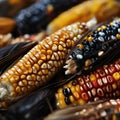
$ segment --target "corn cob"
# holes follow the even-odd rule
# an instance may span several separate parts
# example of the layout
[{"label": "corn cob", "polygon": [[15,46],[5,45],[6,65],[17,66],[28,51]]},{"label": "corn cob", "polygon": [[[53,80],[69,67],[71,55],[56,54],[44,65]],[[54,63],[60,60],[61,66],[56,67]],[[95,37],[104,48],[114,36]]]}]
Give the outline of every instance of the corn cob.
[{"label": "corn cob", "polygon": [[80,105],[93,101],[100,100],[98,99],[116,98],[120,96],[120,59],[116,60],[118,61],[113,62],[115,63],[109,65],[105,65],[102,67],[101,67],[87,75],[82,75],[75,78],[68,83],[63,86],[63,87],[58,89],[56,96],[57,100],[57,105],[61,108],[65,107],[70,104],[80,104]]},{"label": "corn cob", "polygon": [[120,116],[120,99],[112,99],[108,101],[99,101],[91,103],[86,105],[78,106],[70,106],[64,109],[61,109],[54,112],[49,115],[44,119],[47,120],[58,120],[62,119],[67,120],[79,120],[77,119],[82,120],[119,120]]},{"label": "corn cob", "polygon": [[65,74],[67,75],[71,74],[71,75],[75,73],[80,73],[88,71],[96,67],[96,68],[106,63],[111,60],[113,59],[110,59],[118,54],[119,54],[119,49],[118,51],[120,44],[120,18],[116,18],[108,23],[105,23],[96,28],[91,32],[89,33],[79,42],[68,56],[67,60],[66,61],[66,65],[63,67],[66,69]]},{"label": "corn cob", "polygon": [[81,35],[87,31],[90,27],[96,23],[95,19],[91,21],[86,22],[88,23],[81,23],[79,22],[72,25],[64,28],[53,34],[47,37],[34,47],[14,65],[4,73],[1,75],[0,80],[0,96],[1,106],[5,105],[5,103],[10,103],[11,101],[23,96],[34,89],[41,86],[49,80],[59,71],[62,66],[67,54],[68,54],[70,50],[74,45],[81,37]]},{"label": "corn cob", "polygon": [[[21,10],[15,18],[16,24],[17,24],[17,28],[20,32],[24,34],[27,33],[31,34],[32,33],[36,33],[40,31],[41,30],[45,29],[48,23],[59,14],[64,11],[73,6],[81,2],[83,0],[59,0],[61,1],[57,0],[38,0],[37,2],[33,4],[29,7],[22,10]],[[30,29],[33,28],[35,29]]]},{"label": "corn cob", "polygon": [[90,1],[86,1],[70,9],[69,10],[62,13],[57,17],[50,22],[47,27],[47,33],[50,34],[63,27],[64,26],[65,26],[77,21],[87,21],[93,17],[95,16],[97,18],[98,22],[101,22],[111,18],[112,17],[113,17],[119,14],[120,10],[120,3],[115,1],[116,0],[88,0]]}]

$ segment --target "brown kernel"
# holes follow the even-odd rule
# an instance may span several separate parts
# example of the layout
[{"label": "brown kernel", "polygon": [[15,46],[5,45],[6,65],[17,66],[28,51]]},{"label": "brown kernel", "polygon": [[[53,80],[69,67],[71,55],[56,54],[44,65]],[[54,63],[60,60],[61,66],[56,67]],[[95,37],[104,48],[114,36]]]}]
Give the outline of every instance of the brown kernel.
[{"label": "brown kernel", "polygon": [[23,87],[21,88],[22,92],[26,93],[27,92],[27,88],[25,87]]}]

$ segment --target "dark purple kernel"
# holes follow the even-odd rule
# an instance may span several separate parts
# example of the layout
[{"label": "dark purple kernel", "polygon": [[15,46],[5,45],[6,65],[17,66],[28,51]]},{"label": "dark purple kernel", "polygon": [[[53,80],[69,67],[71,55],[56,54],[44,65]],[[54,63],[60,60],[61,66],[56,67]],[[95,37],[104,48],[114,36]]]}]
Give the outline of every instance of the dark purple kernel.
[{"label": "dark purple kernel", "polygon": [[71,104],[71,101],[70,101],[69,97],[65,97],[64,100],[67,105]]},{"label": "dark purple kernel", "polygon": [[77,80],[73,80],[72,83],[73,86],[77,86],[75,85],[79,84]]},{"label": "dark purple kernel", "polygon": [[64,88],[66,89],[62,89],[64,90],[62,91],[65,96],[67,97],[71,95],[71,91],[70,88]]}]

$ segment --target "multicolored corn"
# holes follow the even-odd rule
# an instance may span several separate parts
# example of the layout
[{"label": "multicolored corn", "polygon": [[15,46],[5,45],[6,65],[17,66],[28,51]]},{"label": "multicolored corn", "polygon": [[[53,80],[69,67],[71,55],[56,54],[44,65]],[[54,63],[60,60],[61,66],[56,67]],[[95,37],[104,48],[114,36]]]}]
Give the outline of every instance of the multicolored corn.
[{"label": "multicolored corn", "polygon": [[115,0],[88,0],[62,13],[51,22],[48,24],[47,29],[47,33],[50,34],[63,27],[64,26],[65,26],[78,21],[87,21],[93,17],[96,17],[99,22],[101,22],[106,21],[106,20],[116,16],[119,15],[120,9],[120,2]]},{"label": "multicolored corn", "polygon": [[57,120],[61,119],[68,120],[89,120],[87,119],[92,120],[119,120],[120,118],[120,99],[112,99],[108,101],[99,101],[91,103],[86,105],[76,106],[70,106],[64,109],[60,109],[52,113],[45,118],[45,120]]},{"label": "multicolored corn", "polygon": [[118,61],[113,62],[115,63],[109,65],[105,65],[102,67],[101,67],[87,75],[82,75],[77,77],[73,79],[68,83],[63,86],[63,87],[58,89],[57,94],[56,92],[57,105],[61,108],[65,107],[70,104],[77,104],[82,105],[89,102],[94,101],[96,101],[100,99],[105,99],[116,98],[120,96],[120,59],[116,60]]},{"label": "multicolored corn", "polygon": [[67,54],[69,53],[71,49],[75,44],[87,30],[91,27],[96,24],[96,20],[94,19],[91,20],[86,23],[81,23],[79,22],[64,28],[51,35],[47,37],[43,40],[39,42],[39,44],[34,47],[24,56],[15,64],[9,69],[4,73],[1,75],[0,80],[0,104],[1,106],[5,106],[6,102],[8,104],[17,99],[23,96],[29,92],[41,86],[47,82],[59,71],[62,66]]},{"label": "multicolored corn", "polygon": [[75,47],[69,55],[66,61],[66,65],[63,67],[66,69],[65,74],[67,75],[71,74],[71,75],[75,73],[81,73],[84,71],[88,71],[98,66],[98,67],[108,62],[108,60],[109,60],[118,53],[120,45],[120,18],[116,18],[108,23],[105,23],[98,27],[94,30],[89,33],[82,39],[81,40]]}]

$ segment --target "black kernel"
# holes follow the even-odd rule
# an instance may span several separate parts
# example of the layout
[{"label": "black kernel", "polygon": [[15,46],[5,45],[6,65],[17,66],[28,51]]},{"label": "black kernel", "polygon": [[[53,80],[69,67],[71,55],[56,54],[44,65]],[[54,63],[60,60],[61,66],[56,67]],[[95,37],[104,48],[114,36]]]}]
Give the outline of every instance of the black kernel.
[{"label": "black kernel", "polygon": [[70,101],[69,97],[65,97],[64,100],[67,105],[71,104],[71,101]]},{"label": "black kernel", "polygon": [[67,97],[71,95],[71,91],[70,88],[66,88],[64,89],[63,90],[63,94]]}]

